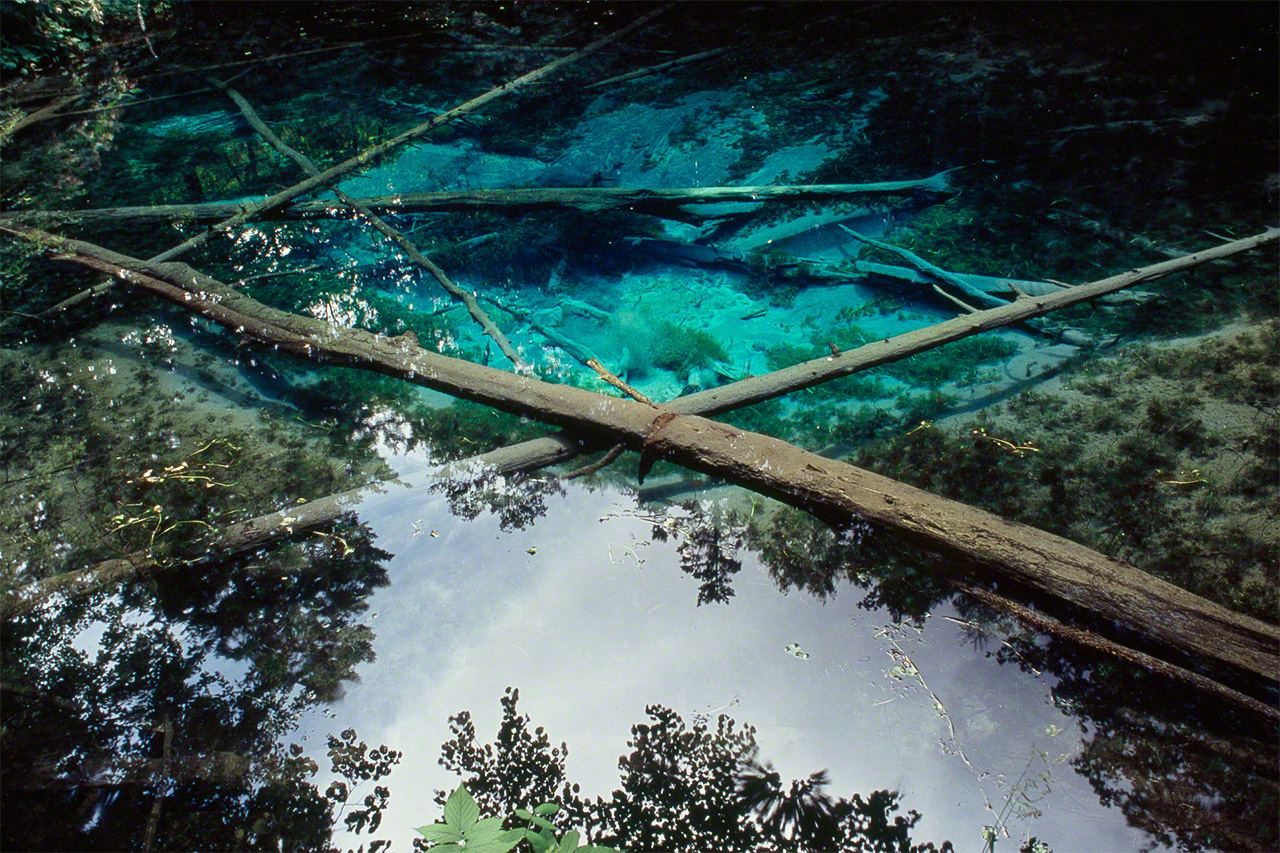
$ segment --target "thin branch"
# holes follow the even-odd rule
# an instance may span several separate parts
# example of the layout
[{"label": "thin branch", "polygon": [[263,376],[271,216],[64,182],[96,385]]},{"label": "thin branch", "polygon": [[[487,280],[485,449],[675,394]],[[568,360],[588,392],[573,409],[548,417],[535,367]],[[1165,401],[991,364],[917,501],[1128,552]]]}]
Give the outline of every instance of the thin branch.
[{"label": "thin branch", "polygon": [[[517,370],[527,370],[530,366],[514,349],[508,339],[479,305],[475,295],[457,286],[439,266],[432,261],[407,237],[339,188],[332,187],[338,198],[378,231],[398,245],[411,261],[429,272],[453,298],[464,305],[486,335],[490,337]],[[321,172],[307,156],[287,145],[264,123],[250,104],[241,94],[216,80],[210,82],[224,91],[239,108],[250,125],[273,147],[292,160],[306,173],[312,177]]]}]

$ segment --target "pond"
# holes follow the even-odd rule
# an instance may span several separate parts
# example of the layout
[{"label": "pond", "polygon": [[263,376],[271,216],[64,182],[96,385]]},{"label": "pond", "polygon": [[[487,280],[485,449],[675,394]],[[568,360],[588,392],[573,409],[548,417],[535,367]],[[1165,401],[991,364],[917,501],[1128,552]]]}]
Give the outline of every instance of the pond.
[{"label": "pond", "polygon": [[[1280,328],[1274,235],[1243,243],[1276,223],[1277,22],[1274,7],[766,4],[144,4],[100,13],[6,6],[3,95],[0,564],[3,568],[3,846],[7,849],[417,849],[452,837],[459,785],[509,830],[532,825],[514,811],[557,802],[553,834],[627,850],[1268,850],[1278,846],[1277,683],[1247,662],[1276,656]],[[1229,254],[1053,311],[998,320],[1011,309],[1236,240]],[[1200,613],[1262,640],[1255,659],[1194,636]],[[1064,548],[1114,575],[1042,585]],[[1178,608],[1124,611],[1130,578]],[[1024,540],[1040,550],[1010,574],[999,548]],[[631,429],[633,399],[674,406]],[[259,211],[261,201],[322,172],[329,178]],[[186,241],[182,267],[144,264]],[[462,849],[511,849],[471,834]],[[335,167],[393,137],[378,157]],[[871,505],[915,500],[898,517]],[[844,485],[808,487],[809,470]]]}]

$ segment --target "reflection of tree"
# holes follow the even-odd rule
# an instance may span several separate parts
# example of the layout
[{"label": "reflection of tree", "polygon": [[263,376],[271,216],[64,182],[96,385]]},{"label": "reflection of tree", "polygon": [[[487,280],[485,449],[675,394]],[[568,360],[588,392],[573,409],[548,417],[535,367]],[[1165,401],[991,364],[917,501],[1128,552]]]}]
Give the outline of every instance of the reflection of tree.
[{"label": "reflection of tree", "polygon": [[697,604],[726,603],[733,596],[732,579],[741,569],[742,563],[736,556],[746,535],[746,525],[737,513],[724,511],[719,503],[707,508],[690,500],[677,508],[668,508],[662,519],[655,519],[652,534],[654,541],[666,541],[673,536],[679,539],[677,550],[683,571],[701,582]]},{"label": "reflection of tree", "polygon": [[181,572],[157,575],[158,606],[171,618],[184,617],[189,634],[222,657],[254,663],[254,671],[273,685],[299,684],[319,701],[332,701],[342,696],[342,682],[356,678],[356,666],[373,658],[371,628],[357,622],[367,608],[366,600],[373,590],[389,583],[383,562],[392,555],[372,545],[372,535],[364,525],[348,524],[330,533],[316,533],[297,543],[203,568],[197,578]]},{"label": "reflection of tree", "polygon": [[744,803],[757,814],[764,829],[774,843],[796,842],[812,848],[836,848],[839,843],[839,819],[831,799],[823,790],[829,783],[826,771],[819,771],[802,780],[792,780],[789,790],[783,791],[781,777],[769,762],[746,761],[741,772],[739,794]]},{"label": "reflection of tree", "polygon": [[547,495],[564,495],[564,486],[560,481],[550,478],[507,476],[489,471],[464,470],[450,476],[441,478],[429,487],[445,495],[451,512],[468,521],[473,520],[486,510],[496,515],[503,531],[522,530],[547,513],[546,501]]},{"label": "reflection of tree", "polygon": [[[1220,848],[1249,850],[1280,849],[1274,817],[1280,807],[1280,784],[1273,728],[1260,737],[1256,722],[1160,677],[1112,658],[1095,657],[1082,647],[1029,633],[1006,643],[990,643],[988,654],[1018,665],[1040,677],[1046,671],[1061,679],[1053,691],[1059,705],[1082,721],[1088,739],[1074,767],[1092,783],[1103,805],[1119,806],[1133,825],[1148,832],[1161,843],[1188,850]],[[749,539],[781,589],[801,589],[822,598],[833,595],[841,582],[871,587],[859,606],[888,608],[894,620],[919,617],[952,593],[936,577],[913,566],[925,564],[904,552],[895,554],[874,535],[838,531],[796,511],[782,509],[766,524],[752,524]],[[780,830],[784,825],[797,834],[796,824],[779,808],[785,795],[780,780],[758,769],[748,789]],[[978,652],[989,644],[990,634],[1003,635],[1007,622],[986,616],[969,620],[965,636]],[[971,607],[963,598],[956,603],[964,611]]]},{"label": "reflection of tree", "polygon": [[[564,764],[569,751],[564,743],[554,747],[542,726],[529,732],[530,718],[517,711],[519,691],[509,687],[501,700],[503,716],[495,743],[478,746],[475,741],[476,733],[470,712],[465,710],[450,719],[450,729],[454,737],[443,745],[440,763],[448,769],[458,773],[485,815],[509,814],[516,808],[555,800],[561,804],[563,813],[569,817],[582,815],[577,785],[570,786],[565,779]],[[442,806],[447,797],[447,792],[437,791],[436,803]]]},{"label": "reflection of tree", "polygon": [[565,806],[558,818],[584,827],[597,842],[627,849],[682,851],[830,850],[853,851],[923,851],[940,849],[931,844],[913,845],[909,831],[921,817],[914,811],[897,817],[898,794],[887,791],[876,791],[868,798],[833,799],[824,791],[828,781],[824,770],[794,782],[784,791],[780,775],[759,761],[754,729],[721,714],[712,726],[699,717],[690,728],[677,712],[659,705],[648,706],[649,722],[632,726],[631,753],[620,758],[621,786],[606,799],[583,800],[564,777],[565,745],[554,749],[542,727],[529,734],[530,719],[517,713],[518,692],[509,688],[502,700],[504,715],[496,744],[478,746],[470,714],[464,711],[450,721],[455,738],[444,744],[441,763],[459,772],[486,814],[504,814],[536,802],[557,799]]},{"label": "reflection of tree", "polygon": [[[3,849],[328,849],[338,791],[327,800],[309,779],[319,770],[296,746],[285,751],[278,741],[295,726],[298,712],[322,696],[337,696],[356,663],[371,657],[369,631],[354,622],[373,587],[387,583],[380,552],[364,529],[349,525],[317,539],[194,571],[166,573],[117,595],[86,598],[3,623],[0,693],[4,710],[0,783],[4,799]],[[370,751],[352,738],[330,743],[336,771],[352,783],[384,776],[399,757],[385,749]],[[352,827],[375,828],[385,797],[377,788],[342,820]]]},{"label": "reflection of tree", "polygon": [[912,559],[910,551],[897,542],[877,534],[861,519],[846,520],[832,527],[798,510],[784,508],[773,513],[765,524],[752,523],[747,537],[751,547],[756,548],[774,580],[783,591],[794,589],[805,591],[821,599],[833,596],[841,583],[851,583],[865,588],[875,581],[860,605],[868,609],[887,608],[895,621],[920,617],[952,591],[931,573],[917,567],[929,564],[923,559]]},{"label": "reflection of tree", "polygon": [[1198,692],[1189,691],[1144,670],[1092,654],[1076,645],[1031,634],[1013,638],[996,655],[1003,662],[1016,662],[1025,669],[1051,672],[1059,678],[1054,690],[1055,702],[1087,724],[1089,735],[1073,766],[1091,782],[1102,803],[1120,808],[1131,824],[1150,833],[1157,842],[1186,851],[1213,849],[1280,850],[1276,816],[1280,808],[1280,783],[1276,769],[1279,756],[1273,726],[1247,718],[1239,710],[1224,708]]}]

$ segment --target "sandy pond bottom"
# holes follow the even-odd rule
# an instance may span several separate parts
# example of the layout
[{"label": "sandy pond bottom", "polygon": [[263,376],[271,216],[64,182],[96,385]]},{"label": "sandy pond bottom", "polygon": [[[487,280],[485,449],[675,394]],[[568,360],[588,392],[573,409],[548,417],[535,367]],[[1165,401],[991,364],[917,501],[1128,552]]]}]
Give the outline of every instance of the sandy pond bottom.
[{"label": "sandy pond bottom", "polygon": [[[1086,780],[1070,767],[1085,732],[1052,704],[1052,679],[1037,678],[974,652],[948,608],[934,613],[921,630],[893,625],[887,612],[859,609],[860,590],[846,587],[825,603],[804,593],[781,595],[754,552],[738,552],[743,562],[729,605],[696,606],[697,581],[681,573],[676,541],[653,542],[654,511],[621,490],[570,484],[563,495],[548,497],[545,515],[524,530],[504,531],[493,514],[462,524],[441,495],[427,488],[423,460],[401,457],[392,460],[411,486],[371,495],[356,511],[388,552],[390,584],[373,595],[366,622],[376,632],[377,661],[364,667],[344,698],[305,717],[297,736],[325,769],[325,735],[353,727],[370,746],[384,743],[405,755],[389,780],[393,798],[379,834],[407,847],[415,827],[439,818],[431,792],[455,787],[458,779],[437,764],[451,714],[471,710],[481,743],[493,739],[500,719],[499,699],[508,685],[520,688],[520,710],[570,750],[566,773],[589,797],[606,796],[619,785],[617,758],[626,753],[631,724],[645,721],[645,705],[666,704],[692,724],[697,716],[723,713],[757,728],[762,760],[772,761],[785,780],[828,769],[833,796],[886,788],[902,791],[901,807],[924,815],[912,834],[915,841],[951,839],[961,851],[981,848],[983,826],[1006,820],[1015,841],[1033,834],[1061,849],[1136,850],[1151,842],[1116,810],[1102,807]],[[906,655],[920,676],[890,674]]]}]

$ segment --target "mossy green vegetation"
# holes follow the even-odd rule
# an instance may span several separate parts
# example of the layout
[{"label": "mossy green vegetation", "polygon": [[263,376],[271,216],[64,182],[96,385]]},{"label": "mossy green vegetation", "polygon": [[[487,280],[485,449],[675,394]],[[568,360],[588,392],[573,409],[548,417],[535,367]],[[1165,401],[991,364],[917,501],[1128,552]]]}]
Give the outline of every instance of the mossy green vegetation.
[{"label": "mossy green vegetation", "polygon": [[714,363],[727,361],[729,356],[723,345],[706,330],[680,326],[669,321],[662,321],[657,328],[652,357],[655,366],[670,371],[682,380],[688,379],[690,372],[696,368],[711,367]]}]

